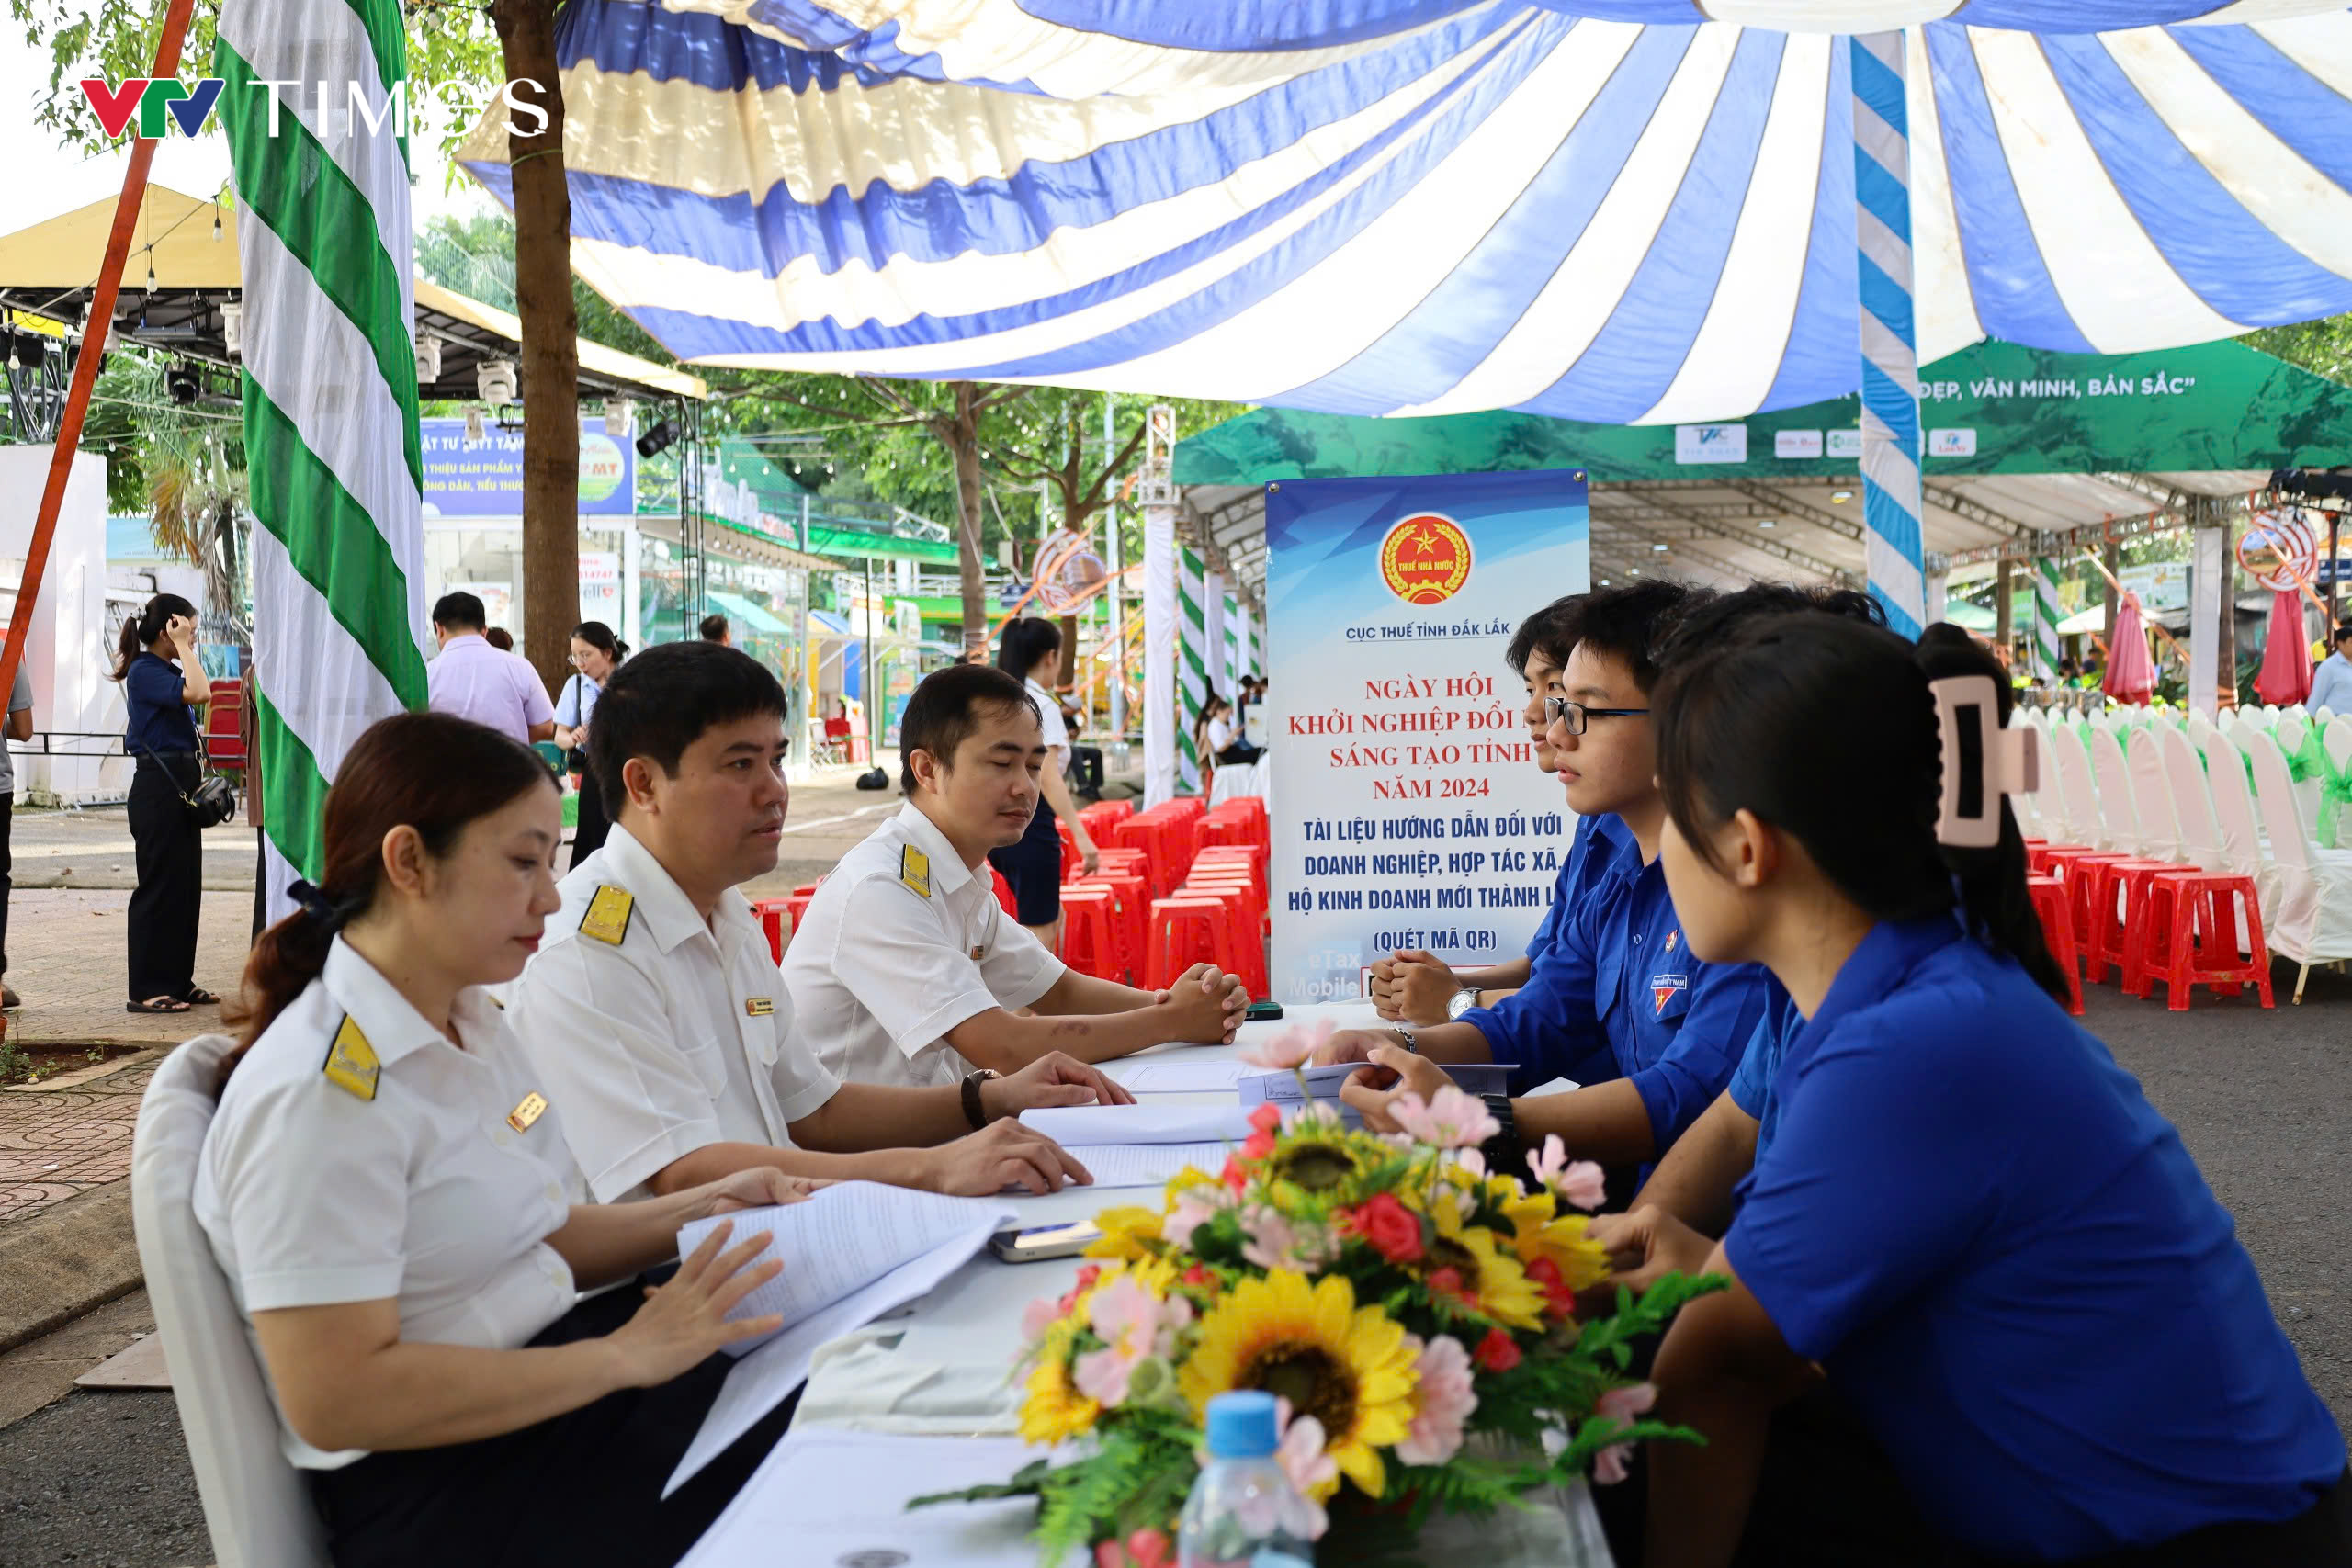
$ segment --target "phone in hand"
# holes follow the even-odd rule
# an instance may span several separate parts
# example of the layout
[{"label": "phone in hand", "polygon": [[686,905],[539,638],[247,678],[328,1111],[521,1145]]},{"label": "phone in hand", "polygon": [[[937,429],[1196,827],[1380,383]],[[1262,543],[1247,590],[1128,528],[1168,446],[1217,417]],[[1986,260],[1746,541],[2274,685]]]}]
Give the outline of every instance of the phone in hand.
[{"label": "phone in hand", "polygon": [[997,1232],[990,1239],[989,1246],[997,1258],[1011,1264],[1077,1257],[1103,1234],[1091,1221],[1080,1221],[1068,1224]]}]

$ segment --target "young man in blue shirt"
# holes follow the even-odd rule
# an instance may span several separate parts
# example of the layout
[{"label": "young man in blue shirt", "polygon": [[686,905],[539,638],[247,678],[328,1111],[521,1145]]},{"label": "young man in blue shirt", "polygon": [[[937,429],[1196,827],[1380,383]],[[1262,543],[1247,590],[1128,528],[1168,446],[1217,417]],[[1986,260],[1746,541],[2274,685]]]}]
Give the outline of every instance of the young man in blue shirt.
[{"label": "young man in blue shirt", "polygon": [[[1545,918],[1520,957],[1489,966],[1455,970],[1426,950],[1401,951],[1373,964],[1372,997],[1380,1018],[1424,1026],[1444,1023],[1475,1007],[1492,1007],[1528,982],[1534,962],[1556,942],[1562,921],[1600,874],[1630,844],[1612,817],[1578,817]],[[1562,596],[1521,623],[1505,655],[1507,664],[1521,676],[1528,694],[1525,714],[1535,766],[1547,776],[1556,775],[1557,764],[1551,743],[1547,699],[1566,694],[1562,680],[1569,656],[1577,642],[1586,594]]]},{"label": "young man in blue shirt", "polygon": [[[1516,1100],[1519,1135],[1532,1146],[1556,1133],[1572,1155],[1617,1169],[1621,1190],[1631,1169],[1654,1163],[1723,1091],[1776,988],[1758,966],[1699,964],[1689,953],[1657,858],[1665,809],[1657,786],[1647,695],[1659,672],[1655,652],[1690,591],[1655,581],[1589,595],[1579,637],[1563,676],[1568,694],[1552,701],[1551,741],[1569,807],[1584,816],[1612,816],[1633,849],[1607,866],[1562,921],[1560,937],[1514,996],[1436,1028],[1339,1032],[1323,1045],[1318,1061],[1372,1061],[1374,1049],[1401,1046],[1432,1062],[1512,1063],[1515,1094],[1562,1076],[1584,1086],[1572,1092]],[[1405,1057],[1406,1077],[1387,1090],[1350,1084],[1349,1100],[1376,1116],[1398,1091],[1431,1089]]]}]

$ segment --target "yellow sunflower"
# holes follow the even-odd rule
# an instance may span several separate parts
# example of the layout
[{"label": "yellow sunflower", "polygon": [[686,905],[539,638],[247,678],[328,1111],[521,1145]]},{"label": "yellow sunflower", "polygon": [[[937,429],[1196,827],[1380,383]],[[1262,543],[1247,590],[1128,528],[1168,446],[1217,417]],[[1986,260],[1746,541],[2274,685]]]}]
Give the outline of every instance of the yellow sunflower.
[{"label": "yellow sunflower", "polygon": [[1327,1436],[1327,1450],[1340,1471],[1368,1495],[1377,1498],[1385,1487],[1381,1450],[1405,1438],[1409,1427],[1418,1370],[1402,1327],[1375,1306],[1357,1307],[1350,1280],[1329,1275],[1311,1285],[1296,1271],[1277,1270],[1238,1282],[1203,1318],[1197,1346],[1180,1371],[1180,1389],[1198,1416],[1213,1395],[1234,1389],[1260,1389],[1288,1399],[1295,1413],[1317,1416]]},{"label": "yellow sunflower", "polygon": [[1347,1131],[1335,1124],[1288,1134],[1266,1159],[1265,1171],[1270,1180],[1291,1183],[1307,1193],[1341,1194],[1386,1160],[1395,1152],[1374,1136]]},{"label": "yellow sunflower", "polygon": [[1587,1236],[1588,1217],[1579,1213],[1559,1214],[1552,1193],[1540,1188],[1536,1192],[1496,1197],[1514,1230],[1513,1249],[1522,1265],[1531,1265],[1542,1258],[1551,1259],[1569,1291],[1580,1291],[1608,1277],[1609,1264],[1605,1249]]},{"label": "yellow sunflower", "polygon": [[1080,1393],[1070,1381],[1071,1343],[1079,1318],[1076,1314],[1051,1327],[1040,1350],[1040,1361],[1026,1382],[1026,1395],[1020,1414],[1020,1432],[1025,1442],[1052,1445],[1091,1430],[1100,1414],[1100,1404]]},{"label": "yellow sunflower", "polygon": [[1528,1279],[1519,1260],[1499,1249],[1496,1233],[1483,1226],[1465,1224],[1451,1204],[1440,1204],[1430,1213],[1437,1232],[1419,1267],[1424,1278],[1447,1268],[1460,1275],[1463,1293],[1482,1315],[1514,1328],[1533,1329],[1542,1326],[1544,1298],[1540,1288]]},{"label": "yellow sunflower", "polygon": [[1157,1257],[1161,1238],[1162,1213],[1136,1206],[1120,1206],[1100,1212],[1094,1223],[1103,1235],[1086,1247],[1086,1256],[1098,1258],[1137,1259]]}]

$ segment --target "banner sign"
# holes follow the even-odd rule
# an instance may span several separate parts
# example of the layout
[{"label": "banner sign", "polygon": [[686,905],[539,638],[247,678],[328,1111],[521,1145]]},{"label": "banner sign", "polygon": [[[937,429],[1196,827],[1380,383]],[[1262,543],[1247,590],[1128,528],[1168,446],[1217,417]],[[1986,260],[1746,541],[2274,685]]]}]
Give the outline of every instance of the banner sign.
[{"label": "banner sign", "polygon": [[1397,949],[1425,949],[1453,964],[1485,964],[1519,954],[1545,914],[1572,824],[1557,779],[1537,773],[1524,720],[1525,693],[1502,657],[1521,621],[1557,597],[1589,587],[1587,476],[1579,470],[1398,479],[1285,480],[1266,487],[1268,669],[1275,702],[1270,739],[1273,999],[1298,1003],[1358,998],[1363,967]]},{"label": "banner sign", "polygon": [[[523,510],[523,434],[489,425],[481,440],[468,440],[463,418],[427,418],[420,421],[425,518],[519,519]],[[582,420],[578,515],[628,517],[633,515],[636,455],[632,442],[605,435],[601,416]]]}]

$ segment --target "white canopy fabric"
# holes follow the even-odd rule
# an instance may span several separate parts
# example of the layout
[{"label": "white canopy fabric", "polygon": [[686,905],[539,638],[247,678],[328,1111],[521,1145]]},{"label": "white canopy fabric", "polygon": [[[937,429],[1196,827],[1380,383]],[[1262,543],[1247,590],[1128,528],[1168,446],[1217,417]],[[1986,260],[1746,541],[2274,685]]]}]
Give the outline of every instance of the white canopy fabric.
[{"label": "white canopy fabric", "polygon": [[[1059,383],[1376,415],[1508,408],[1614,424],[1726,418],[1851,392],[1859,381],[1851,50],[1835,32],[1907,27],[1918,357],[1925,362],[1989,333],[2041,348],[2107,352],[2173,346],[2352,309],[2352,13],[2299,0],[573,0],[560,22],[578,269],[679,356],[704,364]],[[502,110],[461,151],[460,162],[503,200],[510,195]]]}]

